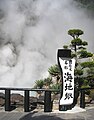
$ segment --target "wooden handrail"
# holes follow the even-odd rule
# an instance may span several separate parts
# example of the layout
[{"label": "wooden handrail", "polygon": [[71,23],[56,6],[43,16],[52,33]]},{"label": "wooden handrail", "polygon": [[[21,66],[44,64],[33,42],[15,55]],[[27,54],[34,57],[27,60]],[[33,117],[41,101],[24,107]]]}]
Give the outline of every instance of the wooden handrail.
[{"label": "wooden handrail", "polygon": [[0,87],[0,90],[10,90],[23,91],[27,90],[30,91],[45,91],[58,92],[61,90],[57,89],[59,90],[53,89],[40,89],[28,88],[18,88],[6,87]]}]

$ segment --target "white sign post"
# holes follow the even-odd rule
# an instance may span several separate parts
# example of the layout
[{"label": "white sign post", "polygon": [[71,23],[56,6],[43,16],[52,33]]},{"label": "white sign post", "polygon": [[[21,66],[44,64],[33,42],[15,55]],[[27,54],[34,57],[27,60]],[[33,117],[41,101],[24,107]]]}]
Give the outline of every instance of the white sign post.
[{"label": "white sign post", "polygon": [[63,95],[60,100],[60,105],[69,105],[73,103],[74,95],[74,71],[75,63],[75,59],[63,59],[60,57],[59,56],[59,61],[62,71],[63,83],[62,92],[63,90]]}]

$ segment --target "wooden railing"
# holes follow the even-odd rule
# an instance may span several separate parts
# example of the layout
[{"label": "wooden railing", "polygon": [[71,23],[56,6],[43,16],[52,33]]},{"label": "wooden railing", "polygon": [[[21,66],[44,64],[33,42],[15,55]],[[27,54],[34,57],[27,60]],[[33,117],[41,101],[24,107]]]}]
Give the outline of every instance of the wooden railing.
[{"label": "wooden railing", "polygon": [[2,88],[4,87],[0,88],[0,90],[5,90],[5,111],[10,111],[11,109],[11,103],[10,99],[11,93],[10,95],[11,91],[11,90],[20,91],[24,91],[24,112],[29,112],[29,92],[32,91],[37,91],[35,92],[40,91],[44,91],[44,112],[51,112],[52,110],[51,94],[53,92],[59,92],[59,90],[49,89],[38,89],[24,88]]},{"label": "wooden railing", "polygon": [[[0,90],[4,90],[5,92],[5,111],[11,111],[11,100],[10,99],[11,95],[11,91],[24,91],[24,112],[29,112],[29,104],[30,106],[29,102],[30,103],[29,99],[29,95],[30,91],[36,91],[34,92],[40,91],[44,91],[44,112],[51,112],[52,111],[52,107],[51,94],[53,92],[60,92],[60,90],[50,89],[39,89],[25,88],[8,88],[0,87]],[[88,90],[94,89],[94,87],[92,88],[85,88],[79,89],[80,93],[81,93],[80,98],[80,106],[81,108],[85,108],[85,91]]]},{"label": "wooden railing", "polygon": [[85,100],[85,92],[86,90],[90,90],[94,89],[94,87],[89,87],[91,88],[87,87],[89,88],[83,88],[79,89],[80,93],[81,93],[80,100],[80,106],[81,108],[85,108],[85,103],[86,105]]}]

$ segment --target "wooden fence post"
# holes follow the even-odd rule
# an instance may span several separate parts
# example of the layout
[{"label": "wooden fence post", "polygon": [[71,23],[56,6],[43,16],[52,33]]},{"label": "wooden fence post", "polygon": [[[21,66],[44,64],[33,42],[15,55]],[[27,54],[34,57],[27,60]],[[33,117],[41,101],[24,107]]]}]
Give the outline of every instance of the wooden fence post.
[{"label": "wooden fence post", "polygon": [[29,90],[25,90],[24,93],[24,112],[29,112]]},{"label": "wooden fence post", "polygon": [[44,100],[44,112],[51,112],[52,110],[52,106],[51,95],[51,91],[45,91]]},{"label": "wooden fence post", "polygon": [[81,108],[85,108],[85,90],[81,90],[80,102],[80,106]]},{"label": "wooden fence post", "polygon": [[10,111],[10,107],[11,109],[10,104],[10,90],[9,89],[5,89],[5,111]]}]

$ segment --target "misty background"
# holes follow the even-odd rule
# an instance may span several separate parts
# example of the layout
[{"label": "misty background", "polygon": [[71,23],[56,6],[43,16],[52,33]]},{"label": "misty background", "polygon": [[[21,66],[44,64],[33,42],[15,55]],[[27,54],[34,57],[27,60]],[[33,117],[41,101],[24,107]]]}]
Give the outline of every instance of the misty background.
[{"label": "misty background", "polygon": [[33,87],[35,80],[45,77],[48,75],[47,71],[49,67],[57,62],[56,56],[57,57],[56,53],[58,48],[62,48],[64,44],[69,44],[72,37],[68,36],[67,31],[70,29],[76,28],[80,29],[84,31],[84,35],[81,38],[85,40],[89,43],[88,48],[91,52],[94,52],[93,41],[94,35],[93,31],[94,27],[94,22],[92,14],[89,14],[92,12],[87,12],[88,10],[75,0],[0,0],[0,87]]}]

